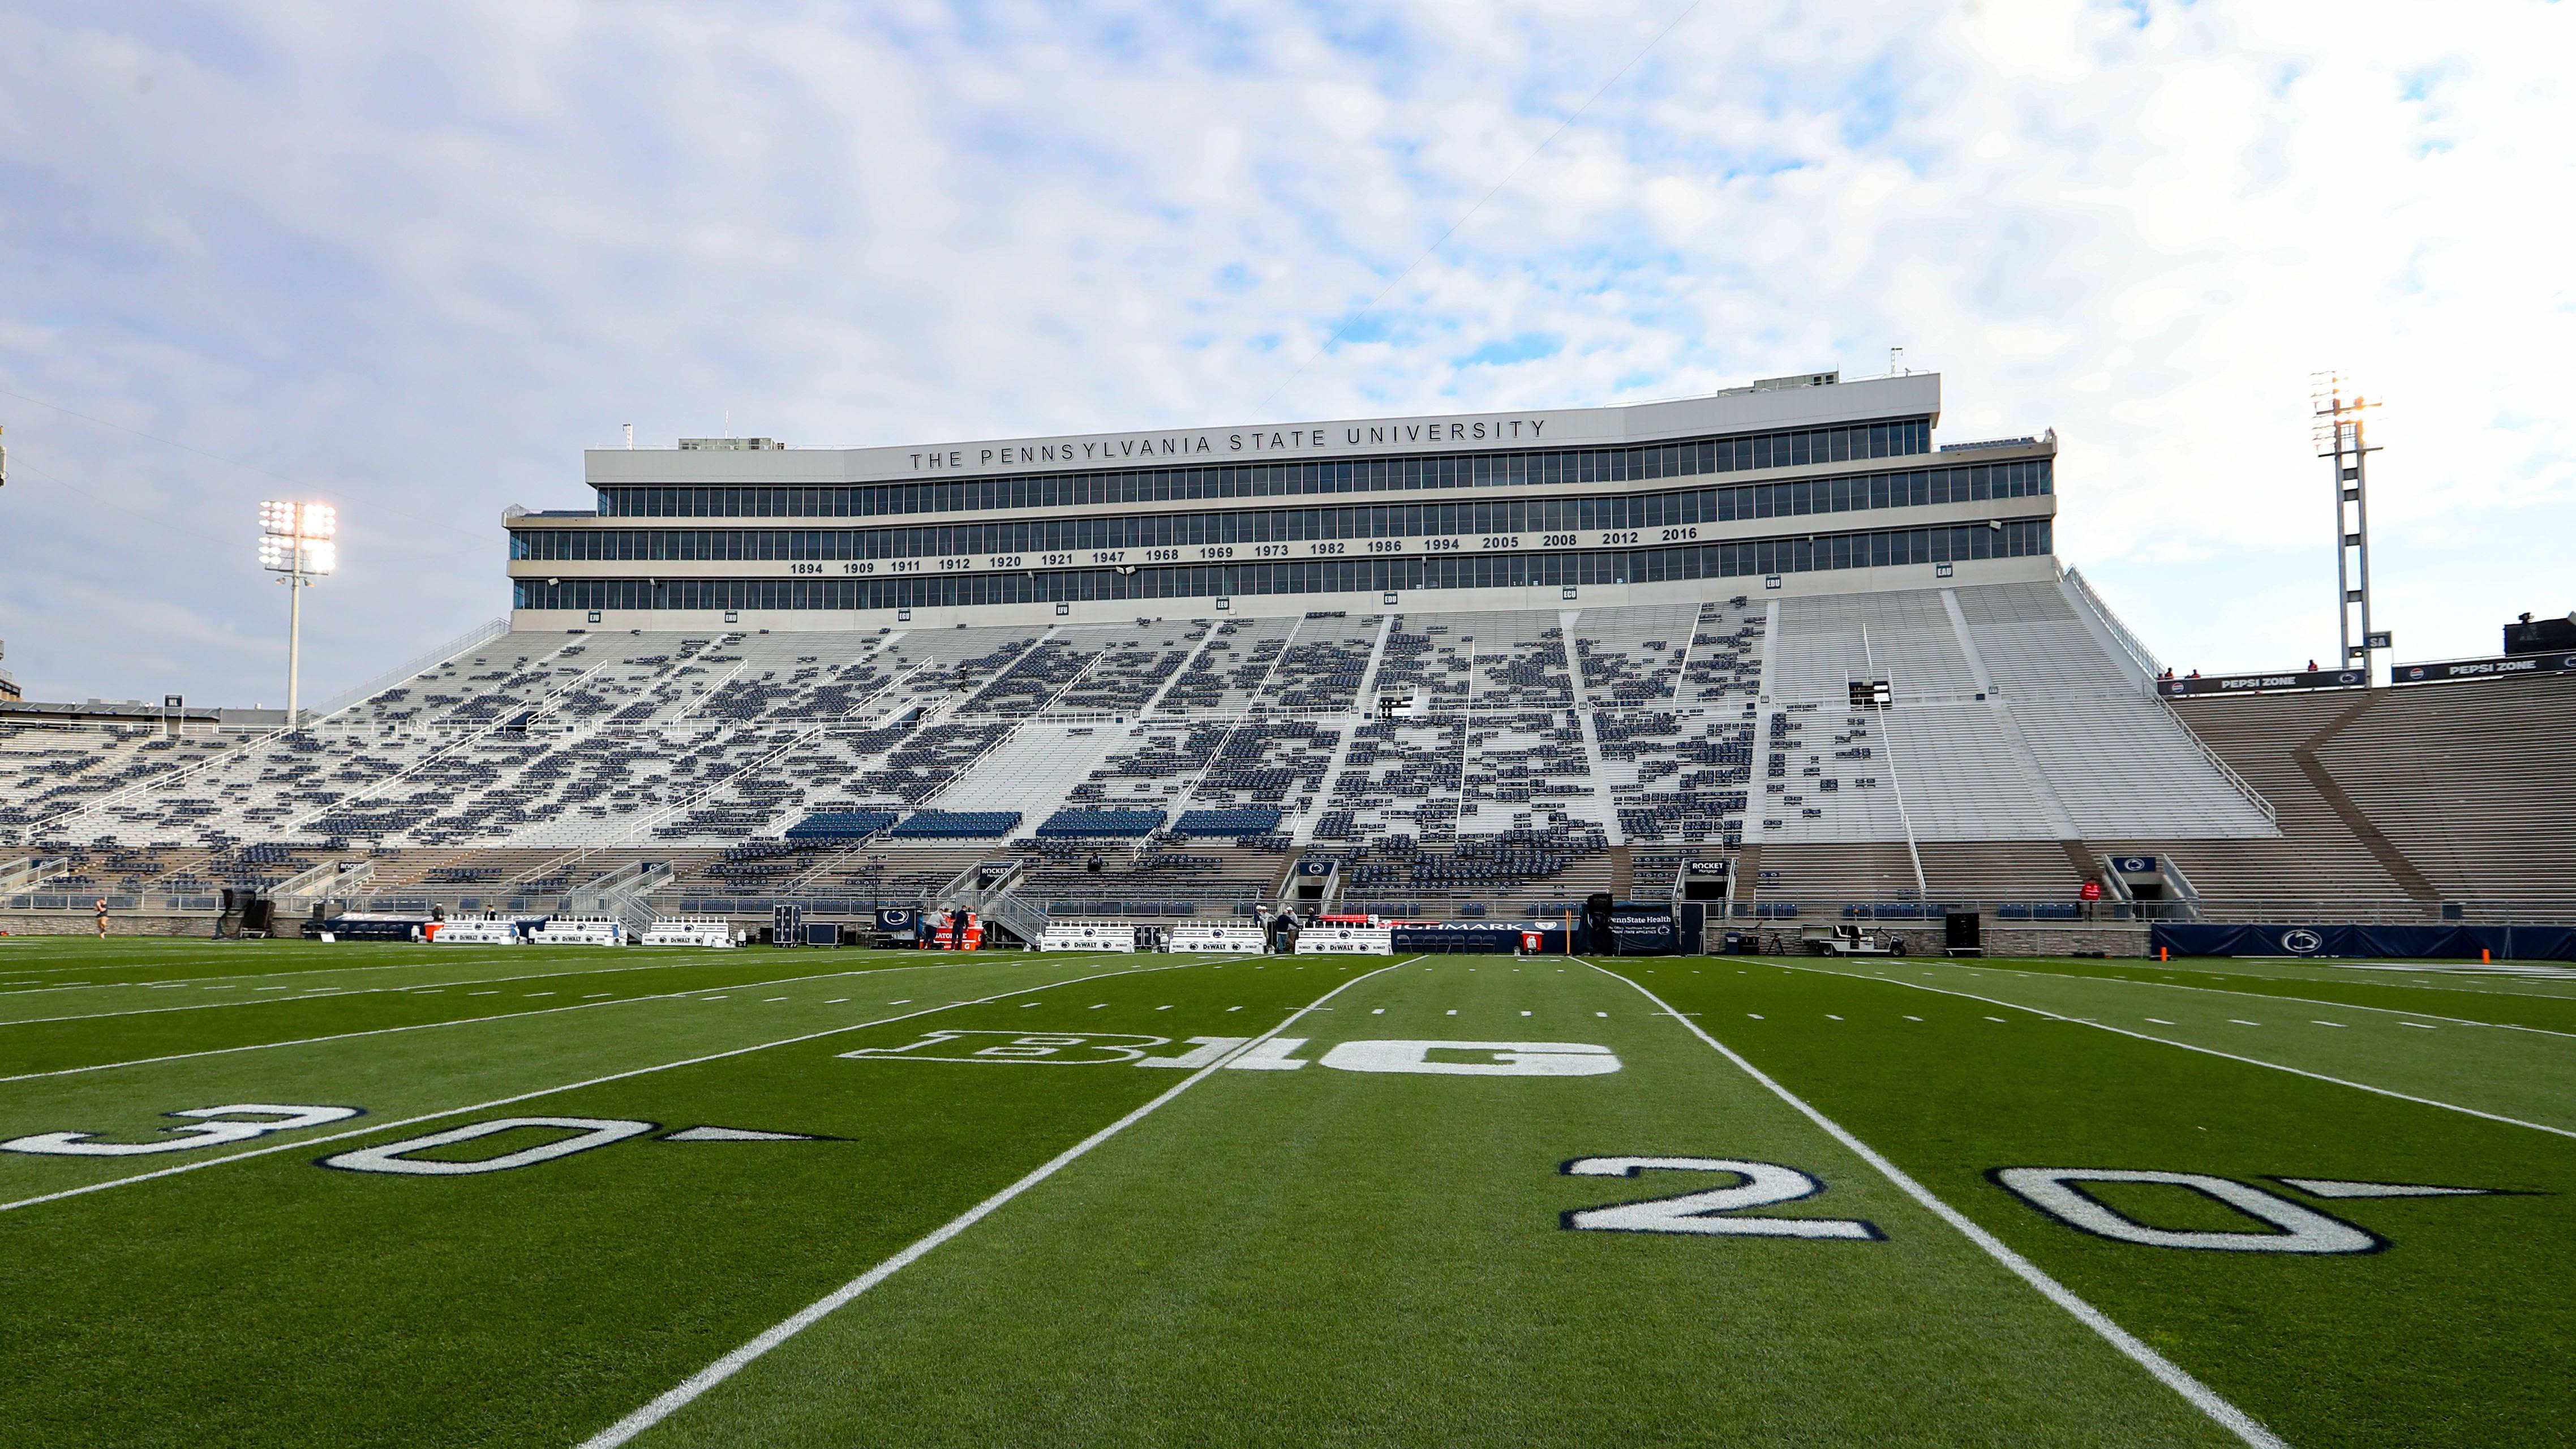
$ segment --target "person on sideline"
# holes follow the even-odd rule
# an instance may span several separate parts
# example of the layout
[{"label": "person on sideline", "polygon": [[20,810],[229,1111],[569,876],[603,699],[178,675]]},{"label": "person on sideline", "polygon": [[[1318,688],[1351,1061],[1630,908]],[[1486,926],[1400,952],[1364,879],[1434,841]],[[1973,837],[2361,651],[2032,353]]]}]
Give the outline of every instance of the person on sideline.
[{"label": "person on sideline", "polygon": [[97,937],[102,940],[106,939],[108,934],[108,904],[103,896],[96,899],[94,909],[95,926]]}]

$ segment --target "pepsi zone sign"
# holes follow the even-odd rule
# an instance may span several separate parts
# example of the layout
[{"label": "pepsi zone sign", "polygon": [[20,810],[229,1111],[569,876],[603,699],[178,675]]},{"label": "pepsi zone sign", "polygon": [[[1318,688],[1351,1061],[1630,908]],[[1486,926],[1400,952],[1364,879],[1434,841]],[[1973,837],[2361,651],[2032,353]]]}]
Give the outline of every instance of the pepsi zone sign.
[{"label": "pepsi zone sign", "polygon": [[2159,691],[2172,696],[2257,692],[2267,690],[2292,690],[2358,687],[2367,684],[2367,671],[2359,668],[2162,680],[2158,681]]},{"label": "pepsi zone sign", "polygon": [[2392,682],[2402,684],[2437,682],[2459,679],[2576,672],[2576,654],[2548,653],[2397,666],[2392,672]]}]

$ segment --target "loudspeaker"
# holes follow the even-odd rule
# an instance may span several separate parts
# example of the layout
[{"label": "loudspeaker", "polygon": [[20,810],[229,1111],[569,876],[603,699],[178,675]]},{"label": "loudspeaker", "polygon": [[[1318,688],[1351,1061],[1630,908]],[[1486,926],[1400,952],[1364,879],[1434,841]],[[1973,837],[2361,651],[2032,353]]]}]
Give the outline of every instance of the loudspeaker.
[{"label": "loudspeaker", "polygon": [[1975,912],[1948,912],[1945,917],[1945,944],[1951,950],[1981,949],[1981,915]]}]

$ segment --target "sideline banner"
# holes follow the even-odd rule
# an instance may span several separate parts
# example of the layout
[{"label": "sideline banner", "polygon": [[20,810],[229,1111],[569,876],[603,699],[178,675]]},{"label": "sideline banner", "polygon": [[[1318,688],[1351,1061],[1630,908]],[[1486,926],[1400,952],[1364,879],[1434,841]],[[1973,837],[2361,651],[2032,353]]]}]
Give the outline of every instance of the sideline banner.
[{"label": "sideline banner", "polygon": [[1319,925],[1301,927],[1296,934],[1294,954],[1392,954],[1393,930],[1389,927]]},{"label": "sideline banner", "polygon": [[[1435,952],[1457,952],[1508,956],[1520,951],[1523,933],[1538,928],[1507,922],[1455,922],[1396,926],[1392,928],[1393,952],[1398,955]],[[1560,927],[1552,937],[1561,947],[1563,933]]]},{"label": "sideline banner", "polygon": [[2169,696],[2205,695],[2260,692],[2270,690],[2300,690],[2361,687],[2368,683],[2367,671],[2359,669],[2326,670],[2166,679],[2156,681],[2159,692]]},{"label": "sideline banner", "polygon": [[1676,918],[1669,905],[1622,902],[1614,906],[1609,929],[1617,952],[1621,956],[1679,954],[1680,944]]},{"label": "sideline banner", "polygon": [[2151,927],[2150,949],[2164,948],[2180,956],[2267,956],[2318,958],[2477,959],[2483,949],[2499,960],[2576,961],[2576,926],[2282,924],[2221,924],[2156,922]]},{"label": "sideline banner", "polygon": [[2576,672],[2576,653],[2553,653],[2496,657],[2395,666],[2392,670],[2392,683],[2400,685],[2439,682],[2459,679]]}]

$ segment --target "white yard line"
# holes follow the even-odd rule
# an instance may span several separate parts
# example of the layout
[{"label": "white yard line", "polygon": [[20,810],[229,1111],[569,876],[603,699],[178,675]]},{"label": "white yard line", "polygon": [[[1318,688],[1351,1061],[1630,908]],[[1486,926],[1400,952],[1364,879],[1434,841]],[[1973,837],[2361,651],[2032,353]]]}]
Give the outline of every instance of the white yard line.
[{"label": "white yard line", "polygon": [[2083,1025],[2136,1039],[2261,1067],[2386,1097],[2569,1138],[2576,1138],[2576,1131],[2508,1116],[2191,1043],[2159,1037],[2088,1019],[2078,1018],[2019,1003],[1888,977],[1822,970],[1818,968],[1782,966],[1782,970],[1793,970],[1862,982],[1879,982],[2005,1007],[2060,1021]]},{"label": "white yard line", "polygon": [[[31,995],[49,991],[80,989],[163,988],[231,983],[277,980],[317,974],[337,975],[390,970],[421,970],[434,960],[449,961],[461,959],[453,952],[475,948],[452,948],[445,957],[418,959],[375,966],[314,967],[302,970],[136,981],[65,983],[24,991],[0,991],[0,1003],[20,994]],[[675,957],[632,964],[531,973],[527,975],[582,975],[665,968],[685,963],[685,958]],[[432,986],[479,984],[485,980],[517,980],[527,976],[423,983]],[[403,990],[411,987],[367,988],[372,989]],[[629,948],[656,950],[688,948]],[[586,948],[552,948],[570,951]]]},{"label": "white yard line", "polygon": [[[574,1010],[694,997],[708,990],[752,990],[774,985],[913,970],[952,969],[959,965],[982,963],[947,962],[912,966],[886,966],[713,987],[702,987],[528,1010],[459,1018],[196,1051],[0,1077],[1,1083],[78,1074],[244,1052],[317,1044],[371,1036],[513,1020]],[[274,998],[289,1001],[309,998]]]},{"label": "white yard line", "polygon": [[1266,1032],[1192,1074],[846,1284],[770,1328],[582,1444],[581,1449],[614,1449],[667,1418],[784,1342],[902,1270],[1237,1059],[1252,1052],[1351,985],[1424,958],[1419,956],[1352,977],[1297,1011]]},{"label": "white yard line", "polygon": [[[2419,1017],[2459,1024],[2572,1038],[2576,1038],[2576,1033],[2396,1008],[2386,1008],[2332,1000],[2262,993],[2173,982],[2142,981],[2133,978],[2081,976],[2001,967],[1987,967],[1983,970],[2038,979],[2058,981],[2098,982],[2242,996],[2254,1000],[2297,1002],[2398,1016]],[[2529,993],[2487,993],[2518,996],[2524,999],[2563,999]],[[2390,984],[2374,982],[2357,984],[2381,985]]]},{"label": "white yard line", "polygon": [[[714,960],[691,962],[675,961],[581,971],[535,972],[510,976],[473,978],[425,983],[419,985],[342,988],[324,986],[305,988],[309,991],[333,990],[333,999],[355,998],[370,995],[426,994],[460,987],[495,986],[515,982],[607,974],[623,971],[675,968],[696,965],[714,965]],[[295,997],[237,998],[226,1002],[152,1008],[134,1008],[42,1018],[0,1018],[0,1029],[17,1026],[189,1011],[241,1005],[309,1001],[322,998],[309,996]],[[282,986],[253,988],[257,990],[285,990]],[[921,969],[914,967],[890,967],[873,969]],[[859,974],[855,971],[829,974]]]},{"label": "white yard line", "polygon": [[2288,1449],[2287,1445],[2258,1422],[2132,1334],[1978,1224],[1937,1197],[1898,1166],[1753,1065],[1635,980],[1586,961],[1594,969],[1631,986],[1737,1067],[1857,1155],[1906,1194],[1954,1228],[1982,1250],[2246,1444],[2263,1449]]},{"label": "white yard line", "polygon": [[970,1000],[954,1002],[894,1016],[780,1038],[747,1046],[594,1077],[318,1137],[309,1137],[123,1177],[0,1204],[1,1213],[214,1166],[398,1128],[645,1075],[710,1062],[937,1013],[954,1007],[987,1004],[1015,995],[1144,971],[1162,971],[1209,964],[1206,959],[1152,967],[1131,967],[1013,989]]}]

